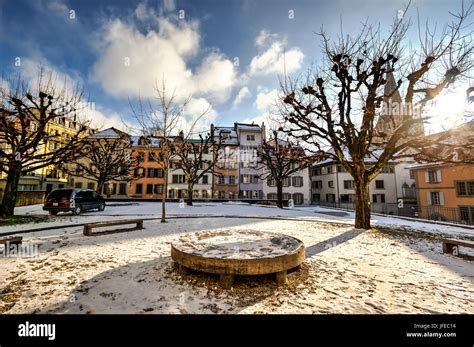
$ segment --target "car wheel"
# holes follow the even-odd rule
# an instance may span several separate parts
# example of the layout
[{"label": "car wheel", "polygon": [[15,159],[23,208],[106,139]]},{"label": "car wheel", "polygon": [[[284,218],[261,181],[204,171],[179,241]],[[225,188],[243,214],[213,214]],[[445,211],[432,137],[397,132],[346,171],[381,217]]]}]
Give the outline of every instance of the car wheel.
[{"label": "car wheel", "polygon": [[56,216],[58,212],[56,211],[49,211],[49,215],[55,216],[55,214]]},{"label": "car wheel", "polygon": [[81,211],[82,213],[81,205],[80,207],[79,205],[75,207],[73,211],[74,215],[80,215]]},{"label": "car wheel", "polygon": [[99,205],[98,210],[99,211],[104,211],[105,207],[105,203],[103,202]]}]

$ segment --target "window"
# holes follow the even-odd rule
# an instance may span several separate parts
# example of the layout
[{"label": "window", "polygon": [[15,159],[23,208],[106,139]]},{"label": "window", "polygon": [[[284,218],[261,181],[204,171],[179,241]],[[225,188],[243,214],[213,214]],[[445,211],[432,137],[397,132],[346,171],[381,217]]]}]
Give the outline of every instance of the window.
[{"label": "window", "polygon": [[326,194],[326,201],[329,202],[335,202],[335,194]]},{"label": "window", "polygon": [[444,204],[444,196],[442,192],[429,192],[427,193],[428,203],[430,205],[438,205],[443,206]]},{"label": "window", "polygon": [[341,194],[340,197],[340,201],[344,203],[351,203],[355,202],[355,194]]},{"label": "window", "polygon": [[326,169],[327,174],[329,174],[333,173],[333,167],[332,166],[328,166]]},{"label": "window", "polygon": [[312,176],[318,176],[322,174],[321,168],[316,168],[312,169]]},{"label": "window", "polygon": [[156,161],[156,157],[155,153],[154,153],[150,151],[149,153],[148,151],[148,160],[149,162],[153,162]]},{"label": "window", "polygon": [[457,195],[460,196],[469,196],[474,195],[474,181],[457,181],[456,184]]},{"label": "window", "polygon": [[175,197],[175,190],[172,189],[168,191],[168,197],[172,199],[173,198]]},{"label": "window", "polygon": [[95,190],[95,183],[93,182],[88,182],[87,187],[87,189]]},{"label": "window", "polygon": [[207,199],[208,198],[208,194],[207,190],[202,190],[202,194],[201,192],[202,196],[202,198]]},{"label": "window", "polygon": [[126,195],[126,183],[120,183],[119,186],[119,193],[117,194],[122,195]]},{"label": "window", "polygon": [[352,180],[344,180],[343,185],[344,183],[344,189],[354,189],[354,181]]},{"label": "window", "polygon": [[155,178],[159,178],[163,177],[163,169],[159,168],[149,168],[148,167],[147,172],[148,177]]},{"label": "window", "polygon": [[283,179],[283,187],[289,187],[291,182],[290,183],[290,179],[291,178],[287,177]]},{"label": "window", "polygon": [[76,182],[75,184],[75,188],[78,189],[82,189],[82,182]]},{"label": "window", "polygon": [[319,202],[321,198],[320,199],[320,195],[319,193],[315,193],[313,194],[312,195],[312,200],[315,201]]},{"label": "window", "polygon": [[276,200],[277,198],[277,194],[275,193],[268,193],[267,195],[267,199],[270,200]]},{"label": "window", "polygon": [[289,200],[291,198],[291,194],[287,193],[284,193],[282,194],[283,200]]},{"label": "window", "polygon": [[247,135],[247,141],[255,141],[255,135]]},{"label": "window", "polygon": [[334,188],[334,181],[330,180],[332,181],[328,181],[328,187],[330,188]]},{"label": "window", "polygon": [[276,186],[276,182],[275,179],[269,178],[267,178],[267,186],[271,187],[275,187]]},{"label": "window", "polygon": [[153,184],[147,184],[146,187],[146,194],[153,194]]},{"label": "window", "polygon": [[294,204],[299,205],[303,204],[304,200],[304,197],[302,193],[295,193],[292,195],[294,202]]},{"label": "window", "polygon": [[296,177],[292,177],[292,185],[295,187],[302,187],[303,185],[303,177],[299,176],[294,176]]},{"label": "window", "polygon": [[425,174],[426,182],[431,183],[437,183],[441,182],[441,171],[437,170],[438,171],[432,170],[425,172]]},{"label": "window", "polygon": [[145,157],[145,153],[143,152],[138,152],[137,155],[137,159],[139,163],[144,162]]},{"label": "window", "polygon": [[384,189],[384,180],[375,180],[375,188],[378,189]]},{"label": "window", "polygon": [[323,186],[322,181],[312,181],[312,188],[315,189],[322,189]]},{"label": "window", "polygon": [[202,184],[208,184],[208,175],[204,175],[202,178]]},{"label": "window", "polygon": [[415,171],[413,170],[409,170],[410,179],[415,179]]},{"label": "window", "polygon": [[224,184],[224,182],[225,180],[223,175],[219,175],[217,178],[217,184],[221,184],[220,185]]},{"label": "window", "polygon": [[463,196],[467,195],[467,182],[458,182],[456,183],[457,189],[457,194],[461,196]]},{"label": "window", "polygon": [[185,175],[172,175],[172,183],[176,184],[180,184],[185,183]]},{"label": "window", "polygon": [[373,203],[385,203],[385,194],[374,194],[373,193],[372,198]]},{"label": "window", "polygon": [[471,207],[470,212],[468,206],[459,206],[459,215],[461,219],[461,223],[467,224],[471,224],[474,216],[474,207]]},{"label": "window", "polygon": [[234,176],[229,176],[229,184],[233,184],[232,185],[236,184],[236,177]]},{"label": "window", "polygon": [[135,188],[136,188],[135,190],[136,194],[142,194],[143,185],[141,184],[136,184]]},{"label": "window", "polygon": [[157,194],[162,194],[163,192],[163,185],[161,184],[155,184],[154,187],[154,193]]}]

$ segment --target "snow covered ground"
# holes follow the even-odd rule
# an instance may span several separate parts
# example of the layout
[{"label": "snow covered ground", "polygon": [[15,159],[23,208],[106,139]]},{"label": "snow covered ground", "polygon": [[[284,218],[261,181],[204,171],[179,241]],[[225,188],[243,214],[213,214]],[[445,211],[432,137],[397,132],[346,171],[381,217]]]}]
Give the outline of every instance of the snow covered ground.
[{"label": "snow covered ground", "polygon": [[[192,207],[180,208],[178,204],[168,203],[169,223],[163,224],[156,219],[145,221],[145,230],[91,237],[82,236],[82,226],[65,227],[69,225],[96,221],[138,218],[158,218],[161,204],[157,203],[115,203],[102,212],[90,212],[80,216],[64,215],[52,217],[46,222],[0,227],[0,233],[54,226],[60,228],[23,234],[25,245],[39,245],[39,255],[31,258],[21,257],[14,258],[0,257],[0,312],[11,313],[54,312],[59,313],[430,313],[474,313],[474,275],[473,250],[461,248],[466,257],[458,257],[441,254],[441,235],[474,239],[474,231],[469,229],[379,216],[374,216],[372,224],[381,230],[362,231],[352,228],[353,213],[316,207],[301,207],[283,210],[268,206],[253,206],[237,203],[199,203]],[[283,233],[300,239],[306,246],[307,258],[302,268],[289,274],[287,286],[277,288],[273,276],[253,277],[237,277],[233,290],[220,289],[216,276],[196,273],[179,274],[170,257],[170,243],[186,233],[206,230],[261,231]],[[40,205],[17,208],[17,214],[44,215]]]}]

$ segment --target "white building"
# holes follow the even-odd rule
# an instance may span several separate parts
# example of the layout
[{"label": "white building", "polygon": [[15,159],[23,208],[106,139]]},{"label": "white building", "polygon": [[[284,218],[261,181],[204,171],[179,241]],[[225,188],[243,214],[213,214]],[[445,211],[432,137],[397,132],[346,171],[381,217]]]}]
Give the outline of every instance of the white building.
[{"label": "white building", "polygon": [[[311,171],[311,182],[312,204],[333,206],[351,209],[355,207],[355,202],[354,181],[352,177],[342,166],[331,159],[327,159],[312,166]],[[397,163],[391,162],[384,169],[369,185],[369,193],[373,212],[393,214],[397,214],[398,210],[396,166]]]},{"label": "white building", "polygon": [[[295,173],[286,179],[284,180],[283,189],[283,200],[293,199],[295,205],[311,204],[310,186],[311,186],[310,178],[309,174],[309,170],[310,169],[306,168]],[[263,185],[263,190],[264,198],[273,200],[277,200],[277,189],[274,181],[270,179],[266,179]]]},{"label": "white building", "polygon": [[263,184],[260,171],[256,169],[257,149],[262,143],[265,132],[265,127],[254,124],[235,123],[234,126],[237,132],[239,138],[240,164],[239,172],[240,176],[239,185],[239,199],[260,199],[264,198],[263,188]]},{"label": "white building", "polygon": [[[181,167],[181,162],[178,157],[174,157],[171,161],[168,176],[168,198],[172,199],[175,198],[181,199],[187,197],[188,184],[187,184],[184,172]],[[193,191],[193,198],[198,199],[205,199],[212,198],[212,170],[210,170],[201,177],[198,183],[194,184]],[[203,165],[201,169],[204,170],[209,166],[213,159],[212,151],[210,149],[203,153],[202,163]],[[200,146],[201,139],[191,140]]]}]

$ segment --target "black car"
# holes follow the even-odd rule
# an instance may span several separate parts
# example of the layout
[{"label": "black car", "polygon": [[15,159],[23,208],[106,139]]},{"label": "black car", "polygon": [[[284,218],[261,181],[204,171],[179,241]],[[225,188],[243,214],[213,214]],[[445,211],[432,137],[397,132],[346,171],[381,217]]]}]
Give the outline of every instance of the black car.
[{"label": "black car", "polygon": [[55,215],[59,212],[72,211],[75,215],[79,215],[83,211],[94,209],[98,209],[99,211],[103,211],[106,205],[103,197],[95,191],[87,189],[57,189],[49,193],[45,199],[44,202],[43,210],[49,211],[50,215]]}]

